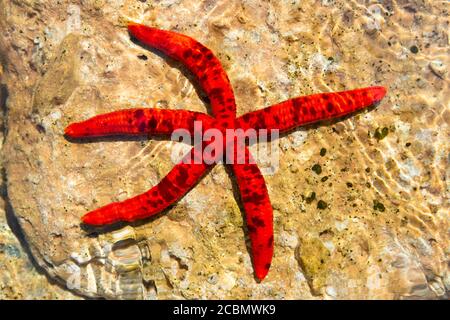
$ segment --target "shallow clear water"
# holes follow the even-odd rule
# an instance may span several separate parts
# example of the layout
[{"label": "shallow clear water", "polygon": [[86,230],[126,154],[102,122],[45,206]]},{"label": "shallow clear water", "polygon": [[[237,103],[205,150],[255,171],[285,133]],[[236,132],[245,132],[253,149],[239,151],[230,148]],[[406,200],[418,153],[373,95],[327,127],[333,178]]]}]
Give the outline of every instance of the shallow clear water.
[{"label": "shallow clear water", "polygon": [[[450,282],[448,266],[449,242],[449,77],[448,1],[204,1],[179,1],[143,3],[134,1],[94,1],[81,7],[74,2],[57,5],[49,1],[23,2],[23,6],[0,0],[0,22],[5,31],[0,40],[1,81],[8,93],[3,119],[8,130],[3,145],[8,192],[7,202],[11,204],[8,221],[2,217],[0,257],[6,276],[0,283],[6,289],[3,298],[69,297],[61,288],[49,285],[46,277],[35,272],[23,247],[30,247],[37,262],[53,277],[72,282],[74,273],[81,277],[74,290],[84,295],[129,298],[304,298],[327,299],[352,298],[446,298]],[[88,210],[141,193],[157,183],[173,166],[169,158],[175,143],[158,140],[111,141],[102,143],[72,144],[62,137],[65,125],[104,112],[137,106],[206,111],[206,106],[183,67],[132,42],[122,25],[128,19],[186,34],[208,46],[223,63],[235,91],[239,115],[301,95],[379,85],[387,87],[389,93],[375,109],[339,121],[304,127],[280,138],[279,171],[265,177],[274,211],[275,254],[268,278],[261,284],[254,282],[241,212],[230,179],[222,165],[215,168],[184,198],[159,219],[89,236],[79,226],[79,218]],[[9,230],[16,218],[26,238],[21,246]],[[48,285],[46,294],[38,289]]]}]

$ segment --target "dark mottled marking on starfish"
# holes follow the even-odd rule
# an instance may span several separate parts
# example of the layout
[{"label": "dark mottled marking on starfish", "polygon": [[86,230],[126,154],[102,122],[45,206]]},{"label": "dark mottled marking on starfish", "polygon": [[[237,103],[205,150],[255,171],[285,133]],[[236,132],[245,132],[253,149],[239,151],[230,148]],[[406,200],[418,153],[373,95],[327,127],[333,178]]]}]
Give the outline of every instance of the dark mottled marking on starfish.
[{"label": "dark mottled marking on starfish", "polygon": [[162,126],[166,128],[170,131],[172,131],[173,126],[171,121],[170,121],[166,119],[164,120],[163,120],[161,124],[162,124]]},{"label": "dark mottled marking on starfish", "polygon": [[187,59],[191,57],[192,55],[192,50],[190,49],[188,49],[184,51],[183,56],[186,60]]},{"label": "dark mottled marking on starfish", "polygon": [[222,95],[223,90],[220,88],[214,88],[210,91],[210,95],[213,97],[216,97]]},{"label": "dark mottled marking on starfish", "polygon": [[210,50],[204,46],[202,44],[200,47],[200,52],[204,54],[204,55],[210,52]]},{"label": "dark mottled marking on starfish", "polygon": [[267,245],[267,246],[271,247],[273,245],[274,239],[273,234],[269,239]]},{"label": "dark mottled marking on starfish", "polygon": [[162,185],[160,189],[160,193],[163,198],[168,199],[172,197],[171,188],[169,185],[165,184],[163,185]]},{"label": "dark mottled marking on starfish", "polygon": [[256,227],[261,228],[265,226],[265,224],[263,220],[257,217],[253,217],[252,220],[252,221]]},{"label": "dark mottled marking on starfish", "polygon": [[136,119],[139,119],[144,117],[144,111],[141,109],[139,109],[135,111],[134,115]]},{"label": "dark mottled marking on starfish", "polygon": [[294,108],[300,108],[302,105],[301,101],[299,100],[301,99],[293,99],[293,104]]},{"label": "dark mottled marking on starfish", "polygon": [[263,194],[258,194],[257,192],[253,192],[253,193],[249,198],[249,200],[255,203],[259,203],[263,201],[265,197]]},{"label": "dark mottled marking on starfish", "polygon": [[148,122],[148,127],[152,129],[156,128],[157,124],[157,122],[156,118],[151,118]]},{"label": "dark mottled marking on starfish", "polygon": [[258,126],[261,127],[265,127],[266,125],[265,126],[266,116],[265,118],[263,114],[260,114],[258,117]]},{"label": "dark mottled marking on starfish", "polygon": [[295,119],[300,119],[302,115],[301,116],[302,112],[302,108],[301,107],[297,107],[295,108],[294,108],[292,112],[294,120]]},{"label": "dark mottled marking on starfish", "polygon": [[331,102],[327,104],[327,110],[329,113],[333,112],[334,108],[333,104]]},{"label": "dark mottled marking on starfish", "polygon": [[178,173],[178,176],[176,177],[176,181],[179,186],[183,186],[185,183],[188,177],[188,172],[186,168],[182,168]]},{"label": "dark mottled marking on starfish", "polygon": [[260,173],[258,168],[255,166],[249,166],[249,172],[250,170],[251,174],[256,175]]},{"label": "dark mottled marking on starfish", "polygon": [[138,126],[138,130],[141,132],[145,132],[146,130],[146,123],[144,122],[140,122]]}]

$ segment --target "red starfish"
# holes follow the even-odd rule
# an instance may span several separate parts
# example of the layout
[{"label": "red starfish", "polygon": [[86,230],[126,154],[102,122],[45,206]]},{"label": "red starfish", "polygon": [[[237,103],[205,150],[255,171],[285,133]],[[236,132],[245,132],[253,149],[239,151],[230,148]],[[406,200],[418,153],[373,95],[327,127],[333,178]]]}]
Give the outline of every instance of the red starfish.
[{"label": "red starfish", "polygon": [[[184,110],[132,109],[118,111],[96,116],[85,121],[69,125],[65,131],[66,137],[77,138],[118,135],[171,134],[174,130],[182,128],[194,133],[194,121],[201,121],[203,129],[216,128],[223,133],[227,129],[277,129],[284,132],[296,127],[326,119],[337,118],[375,104],[384,97],[386,90],[382,87],[372,87],[335,93],[325,93],[295,98],[236,118],[236,106],[233,91],[226,73],[220,62],[209,49],[188,36],[132,23],[128,25],[129,32],[142,43],[159,50],[168,56],[183,63],[197,78],[210,101],[213,117],[206,114]],[[193,147],[190,153],[163,178],[160,183],[144,193],[124,201],[110,204],[90,212],[83,216],[83,222],[90,225],[103,225],[121,221],[132,221],[149,217],[160,212],[188,192],[215,163],[209,165],[205,159],[192,163],[191,158],[202,159],[202,151],[207,144],[203,143],[200,148]],[[254,162],[249,151],[245,145],[243,155],[245,162],[235,162],[232,167],[240,192],[246,215],[246,224],[250,236],[254,269],[257,278],[261,280],[268,274],[273,254],[273,213],[264,179],[258,167]],[[223,145],[227,146],[230,142],[224,137]],[[236,155],[236,146],[233,151]]]}]

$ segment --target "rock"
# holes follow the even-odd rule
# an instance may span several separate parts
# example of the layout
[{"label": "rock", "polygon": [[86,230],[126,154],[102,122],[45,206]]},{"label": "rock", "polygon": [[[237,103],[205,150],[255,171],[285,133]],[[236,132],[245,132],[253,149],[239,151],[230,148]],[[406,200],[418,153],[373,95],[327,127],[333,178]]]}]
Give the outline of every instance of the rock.
[{"label": "rock", "polygon": [[[292,2],[219,1],[196,7],[180,1],[82,1],[83,5],[70,1],[0,1],[0,72],[3,146],[5,201],[23,231],[25,244],[38,265],[48,274],[49,281],[30,266],[24,269],[26,254],[11,234],[6,242],[1,231],[0,264],[6,268],[7,298],[21,297],[70,298],[72,294],[48,283],[55,281],[71,292],[87,297],[131,299],[269,299],[448,298],[449,274],[448,202],[445,197],[448,144],[449,83],[435,80],[442,67],[427,63],[423,55],[448,67],[450,58],[441,54],[448,32],[442,4],[434,1],[421,6],[422,18],[412,23],[412,14],[402,9],[372,5],[369,11],[364,5],[346,1]],[[123,25],[128,19],[192,36],[212,49],[223,63],[236,92],[238,115],[300,95],[378,85],[387,86],[388,94],[376,109],[337,121],[308,126],[280,137],[279,165],[266,179],[274,211],[275,254],[270,272],[262,283],[255,282],[239,200],[234,198],[233,185],[222,166],[218,166],[173,207],[157,217],[140,222],[96,229],[80,226],[81,215],[100,206],[142,193],[157,183],[174,166],[170,157],[176,143],[157,139],[108,139],[83,143],[66,140],[63,135],[66,125],[105,112],[138,106],[207,111],[207,107],[184,67],[132,41]],[[28,295],[13,270],[17,270],[33,283],[51,290],[49,296],[33,290]],[[402,50],[410,42],[411,26],[422,32],[413,42],[421,50],[416,54]],[[389,134],[381,141],[370,135],[378,128],[389,127]],[[323,168],[320,176],[310,169],[315,163]],[[383,204],[384,211],[374,210],[374,199]],[[327,210],[317,210],[318,200],[327,203]],[[391,130],[398,124],[407,124],[407,129]]]},{"label": "rock", "polygon": [[443,79],[445,78],[448,71],[447,67],[442,61],[438,60],[434,60],[429,63],[429,67],[434,74],[440,78]]},{"label": "rock", "polygon": [[328,271],[327,269],[330,253],[320,240],[312,238],[313,239],[302,239],[300,244],[297,248],[297,258],[298,262],[310,284],[312,292],[316,295],[321,294],[322,289],[326,283],[326,279]]}]

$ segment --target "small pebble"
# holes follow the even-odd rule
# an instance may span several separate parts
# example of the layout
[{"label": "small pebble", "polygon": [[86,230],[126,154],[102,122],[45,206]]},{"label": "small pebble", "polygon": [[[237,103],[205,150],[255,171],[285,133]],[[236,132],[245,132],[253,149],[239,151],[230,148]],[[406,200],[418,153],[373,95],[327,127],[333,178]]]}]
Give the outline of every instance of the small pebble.
[{"label": "small pebble", "polygon": [[435,60],[430,62],[429,67],[434,74],[438,77],[442,79],[443,79],[446,77],[447,69],[446,65],[441,61],[439,60]]}]

